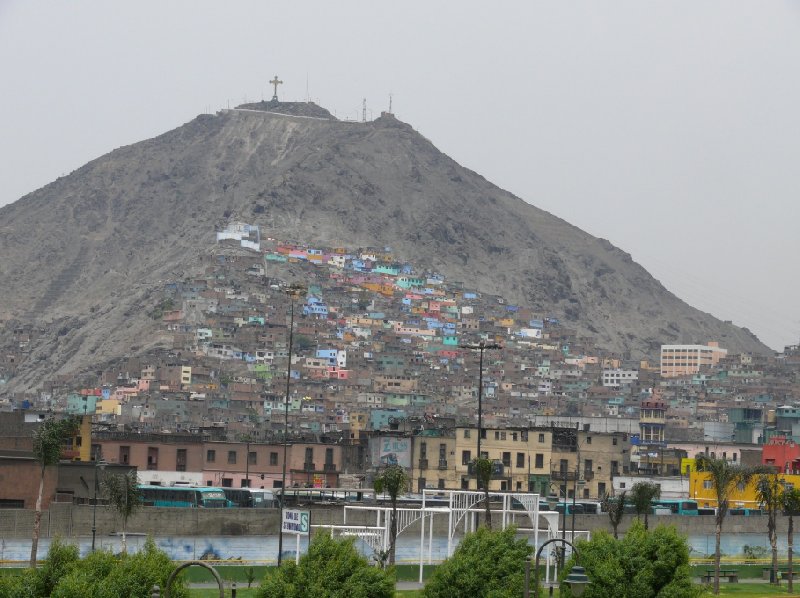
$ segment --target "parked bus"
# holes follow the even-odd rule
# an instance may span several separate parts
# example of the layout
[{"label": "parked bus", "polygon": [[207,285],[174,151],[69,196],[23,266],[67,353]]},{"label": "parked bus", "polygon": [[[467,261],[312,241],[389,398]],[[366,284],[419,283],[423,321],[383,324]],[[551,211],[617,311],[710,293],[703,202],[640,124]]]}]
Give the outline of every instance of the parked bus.
[{"label": "parked bus", "polygon": [[231,503],[226,497],[222,488],[210,487],[176,487],[138,485],[144,506],[203,508],[223,508],[230,507]]},{"label": "parked bus", "polygon": [[[375,502],[375,491],[370,489],[332,488],[300,488],[294,487],[285,489],[285,506],[319,503],[348,503]],[[275,496],[279,503],[284,494],[283,489],[275,489]]]},{"label": "parked bus", "polygon": [[224,493],[226,498],[231,502],[234,507],[245,508],[274,508],[278,506],[278,502],[271,490],[243,488],[223,488]]},{"label": "parked bus", "polygon": [[676,500],[664,499],[652,500],[652,512],[655,514],[673,514],[693,516],[699,515],[697,502],[692,500],[674,499]]}]

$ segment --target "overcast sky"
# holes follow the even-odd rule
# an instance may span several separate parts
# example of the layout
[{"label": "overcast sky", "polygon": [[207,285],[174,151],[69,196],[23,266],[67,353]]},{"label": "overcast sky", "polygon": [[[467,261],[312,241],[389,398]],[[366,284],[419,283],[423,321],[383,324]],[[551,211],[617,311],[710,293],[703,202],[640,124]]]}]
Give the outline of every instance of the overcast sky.
[{"label": "overcast sky", "polygon": [[673,292],[696,307],[749,328],[776,350],[800,340],[800,236],[800,3],[787,1],[539,2],[281,2],[141,1],[132,2],[0,0],[0,173],[0,205],[9,203],[111,150],[171,130],[200,113],[272,96],[269,78],[281,76],[280,99],[317,101],[341,118],[359,118],[362,97],[374,117],[387,107],[392,92],[394,112],[459,162],[529,202],[625,249]]}]

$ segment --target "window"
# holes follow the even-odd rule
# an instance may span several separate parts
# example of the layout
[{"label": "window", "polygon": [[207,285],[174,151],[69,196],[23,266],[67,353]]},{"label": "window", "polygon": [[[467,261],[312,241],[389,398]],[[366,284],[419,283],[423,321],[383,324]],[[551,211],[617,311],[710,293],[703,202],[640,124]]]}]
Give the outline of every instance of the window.
[{"label": "window", "polygon": [[469,488],[469,478],[463,477],[462,476],[461,483],[461,489],[464,490],[468,490]]},{"label": "window", "polygon": [[228,464],[236,464],[237,460],[237,455],[236,451],[228,451],[228,456],[227,460]]},{"label": "window", "polygon": [[440,444],[439,451],[439,458],[440,462],[442,461],[446,461],[447,456],[447,452],[446,451],[447,445],[443,443],[444,444]]},{"label": "window", "polygon": [[516,463],[516,467],[519,468],[524,468],[525,464],[525,453],[521,452],[517,453]]},{"label": "window", "polygon": [[438,489],[445,489],[445,479],[439,478],[438,481]]},{"label": "window", "polygon": [[620,482],[619,487],[620,485],[620,489],[625,489],[626,487],[626,483],[624,482]]},{"label": "window", "polygon": [[269,463],[272,467],[278,465],[278,453],[276,452],[270,452]]},{"label": "window", "polygon": [[481,429],[480,432],[481,439],[486,439],[487,437],[487,430],[485,429]]},{"label": "window", "polygon": [[470,429],[464,429],[463,434],[463,438],[467,439],[471,437],[471,433]]},{"label": "window", "polygon": [[500,434],[500,440],[506,440],[506,432],[504,431],[503,430]]},{"label": "window", "polygon": [[542,454],[536,454],[535,457],[535,469],[539,469],[543,468],[543,459],[544,455]]},{"label": "window", "polygon": [[313,447],[307,447],[305,450],[305,463],[312,463],[313,461]]},{"label": "window", "polygon": [[523,442],[527,442],[528,440],[528,431],[526,430],[522,430],[521,433],[521,439]]},{"label": "window", "polygon": [[226,487],[229,488],[233,487],[233,482],[232,478],[223,478],[222,481],[222,487]]},{"label": "window", "polygon": [[509,452],[503,452],[502,455],[502,461],[504,466],[506,467],[510,467],[511,463],[511,453]]},{"label": "window", "polygon": [[129,464],[130,454],[130,446],[119,446],[119,462],[122,464]]},{"label": "window", "polygon": [[326,448],[325,453],[325,464],[328,465],[333,465],[333,457],[334,453],[333,448]]},{"label": "window", "polygon": [[187,462],[187,449],[177,449],[176,454],[176,471],[182,472],[186,472]]},{"label": "window", "polygon": [[426,479],[424,478],[419,478],[418,483],[418,491],[421,493],[426,487]]},{"label": "window", "polygon": [[591,436],[587,436],[586,439],[586,444],[592,444],[592,438]]},{"label": "window", "polygon": [[421,442],[420,445],[420,458],[422,459],[426,459],[427,457],[427,443],[425,442]]},{"label": "window", "polygon": [[512,432],[512,440],[516,442],[518,439],[518,435],[515,431],[513,434]]},{"label": "window", "polygon": [[618,442],[618,440],[615,436],[614,438],[613,436],[612,441],[613,446],[617,446]]},{"label": "window", "polygon": [[538,442],[540,443],[544,443],[545,441],[545,434],[543,433],[539,433],[538,438]]},{"label": "window", "polygon": [[710,480],[704,480],[703,483],[703,488],[706,489],[712,489],[712,481]]},{"label": "window", "polygon": [[471,461],[471,451],[467,450],[463,450],[462,453],[462,465],[468,465]]},{"label": "window", "polygon": [[500,433],[499,431],[495,431],[494,434],[495,440],[499,440],[500,438]]},{"label": "window", "polygon": [[211,449],[207,450],[206,458],[207,462],[211,463],[215,462],[216,454],[215,450]]},{"label": "window", "polygon": [[252,451],[248,453],[248,464],[252,465],[257,464],[257,453],[253,451]]},{"label": "window", "polygon": [[248,479],[241,479],[240,482],[240,486],[243,488],[249,488],[250,486],[250,480]]}]

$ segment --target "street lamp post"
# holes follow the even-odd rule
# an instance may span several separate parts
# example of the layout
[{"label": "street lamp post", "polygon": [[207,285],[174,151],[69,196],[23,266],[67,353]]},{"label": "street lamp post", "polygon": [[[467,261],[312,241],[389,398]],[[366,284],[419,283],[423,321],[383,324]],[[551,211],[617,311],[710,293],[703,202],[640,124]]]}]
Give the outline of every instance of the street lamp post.
[{"label": "street lamp post", "polygon": [[480,460],[481,456],[482,419],[482,391],[483,355],[485,350],[490,349],[499,349],[503,347],[496,343],[487,343],[482,340],[476,344],[462,344],[458,347],[473,350],[479,351],[479,375],[478,398],[478,427],[477,450],[476,458]]},{"label": "street lamp post", "polygon": [[283,532],[282,525],[285,499],[288,445],[288,413],[291,373],[293,337],[294,305],[295,300],[306,292],[306,288],[298,284],[292,284],[284,290],[290,298],[290,315],[288,347],[288,357],[285,400],[284,409],[284,441],[283,460],[281,482],[281,494],[279,526],[278,567],[280,567],[282,562]]},{"label": "street lamp post", "polygon": [[[572,595],[579,597],[583,595],[584,591],[589,584],[589,580],[585,573],[585,568],[575,565],[572,569],[567,577],[564,581],[570,588]],[[540,556],[545,546],[551,543],[558,542],[571,547],[576,557],[576,562],[579,558],[578,551],[572,543],[560,538],[553,538],[543,543],[537,551],[535,556],[534,579],[534,598],[539,598],[539,592],[538,573]],[[524,598],[530,598],[530,556],[526,560],[524,591]]]},{"label": "street lamp post", "polygon": [[92,526],[92,538],[91,551],[95,552],[96,530],[96,518],[98,495],[99,480],[98,471],[98,466],[101,471],[105,469],[106,463],[98,459],[99,455],[95,451],[94,468],[94,490]]}]

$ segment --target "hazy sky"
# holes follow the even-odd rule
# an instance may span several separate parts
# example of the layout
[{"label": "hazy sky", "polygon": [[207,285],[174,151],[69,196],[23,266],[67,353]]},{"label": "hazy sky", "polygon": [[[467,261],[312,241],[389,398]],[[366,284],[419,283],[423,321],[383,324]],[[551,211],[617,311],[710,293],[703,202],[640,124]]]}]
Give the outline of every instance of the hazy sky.
[{"label": "hazy sky", "polygon": [[281,100],[304,100],[307,94],[342,118],[357,118],[364,97],[373,116],[386,109],[392,92],[394,112],[459,162],[528,201],[628,251],[669,289],[695,306],[749,328],[774,349],[800,340],[800,236],[800,3],[775,1],[549,2],[358,2],[62,1],[0,0],[0,173],[0,205],[9,203],[111,150],[173,129],[200,113],[273,95],[267,81],[279,74]]}]

